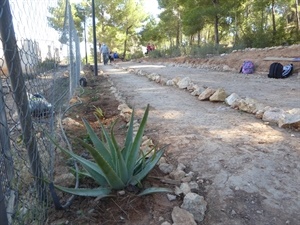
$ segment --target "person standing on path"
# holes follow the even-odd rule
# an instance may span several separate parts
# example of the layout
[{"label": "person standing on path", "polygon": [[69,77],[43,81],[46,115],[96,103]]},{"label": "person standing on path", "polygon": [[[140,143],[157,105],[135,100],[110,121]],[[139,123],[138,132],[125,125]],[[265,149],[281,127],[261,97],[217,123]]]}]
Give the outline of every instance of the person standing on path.
[{"label": "person standing on path", "polygon": [[107,65],[109,58],[109,48],[105,45],[107,44],[103,43],[100,48],[100,54],[102,54],[103,58],[104,65]]}]

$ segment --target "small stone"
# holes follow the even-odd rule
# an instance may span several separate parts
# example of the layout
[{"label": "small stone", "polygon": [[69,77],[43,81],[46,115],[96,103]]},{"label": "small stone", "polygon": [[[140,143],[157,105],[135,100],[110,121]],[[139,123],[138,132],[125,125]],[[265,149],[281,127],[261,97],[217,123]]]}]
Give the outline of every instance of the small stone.
[{"label": "small stone", "polygon": [[170,225],[172,224],[166,221],[161,224],[162,225]]},{"label": "small stone", "polygon": [[174,170],[176,171],[172,171],[170,174],[170,177],[175,180],[180,180],[185,177],[185,172],[181,170]]},{"label": "small stone", "polygon": [[168,194],[167,193],[167,197],[169,201],[173,201],[176,200],[176,195]]},{"label": "small stone", "polygon": [[182,171],[187,168],[186,167],[184,164],[180,163],[179,163],[177,167],[177,170],[182,170]]},{"label": "small stone", "polygon": [[159,221],[163,221],[164,219],[161,215],[159,218]]},{"label": "small stone", "polygon": [[232,209],[231,214],[231,216],[235,216],[237,214],[234,209],[233,211]]},{"label": "small stone", "polygon": [[183,182],[190,182],[192,179],[192,177],[185,177],[180,180]]},{"label": "small stone", "polygon": [[191,192],[191,190],[188,184],[186,183],[182,183],[180,187],[180,188],[184,194],[185,195]]},{"label": "small stone", "polygon": [[170,164],[166,163],[163,163],[163,162],[159,164],[159,168],[164,174],[168,174],[172,172],[174,170],[174,166]]},{"label": "small stone", "polygon": [[190,184],[189,185],[191,189],[192,190],[198,190],[199,188],[199,186],[197,182],[193,181],[192,181],[188,183]]},{"label": "small stone", "polygon": [[118,190],[118,195],[122,196],[125,195],[125,191],[123,190],[119,191]]},{"label": "small stone", "polygon": [[178,196],[182,194],[183,192],[180,188],[176,186],[175,189],[174,193]]}]

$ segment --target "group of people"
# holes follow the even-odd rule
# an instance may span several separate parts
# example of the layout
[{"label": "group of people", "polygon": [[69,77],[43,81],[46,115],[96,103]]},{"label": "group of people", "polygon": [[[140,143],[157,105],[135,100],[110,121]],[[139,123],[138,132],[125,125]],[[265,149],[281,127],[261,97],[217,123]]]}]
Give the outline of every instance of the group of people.
[{"label": "group of people", "polygon": [[103,60],[104,65],[107,65],[109,60],[110,64],[111,63],[114,61],[115,61],[115,59],[119,58],[118,54],[117,52],[113,52],[109,50],[108,46],[104,43],[103,42],[100,46],[100,54],[102,54]]}]

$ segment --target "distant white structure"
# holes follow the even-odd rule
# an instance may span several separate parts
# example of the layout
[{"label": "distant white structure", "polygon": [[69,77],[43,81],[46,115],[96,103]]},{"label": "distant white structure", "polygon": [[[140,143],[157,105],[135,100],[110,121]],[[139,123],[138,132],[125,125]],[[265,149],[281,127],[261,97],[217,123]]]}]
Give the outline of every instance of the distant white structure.
[{"label": "distant white structure", "polygon": [[19,52],[21,63],[23,73],[24,72],[28,74],[30,74],[34,73],[35,70],[38,65],[42,60],[40,46],[39,48],[39,43],[35,41],[28,39],[26,39],[21,41],[21,47]]},{"label": "distant white structure", "polygon": [[[19,49],[19,54],[21,62],[22,71],[27,74],[31,74],[35,72],[37,67],[40,63],[46,59],[54,59],[57,61],[61,60],[60,59],[59,49],[57,48],[53,49],[54,53],[53,55],[51,49],[52,51],[51,45],[47,45],[48,48],[44,47],[44,54],[42,54],[41,47],[39,43],[37,41],[29,39],[24,39],[20,41],[18,41]],[[8,76],[8,71],[6,62],[5,61],[4,52],[1,44],[0,46],[0,75],[4,75],[1,73],[3,73]]]}]

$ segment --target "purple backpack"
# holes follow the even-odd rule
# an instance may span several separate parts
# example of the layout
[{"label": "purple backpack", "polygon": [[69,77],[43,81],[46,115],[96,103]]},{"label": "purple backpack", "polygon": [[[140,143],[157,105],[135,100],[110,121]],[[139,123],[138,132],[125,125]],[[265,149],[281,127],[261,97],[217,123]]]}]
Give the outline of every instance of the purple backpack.
[{"label": "purple backpack", "polygon": [[254,72],[255,67],[253,62],[251,61],[244,61],[244,62],[240,70],[240,73],[249,74],[255,73]]}]

